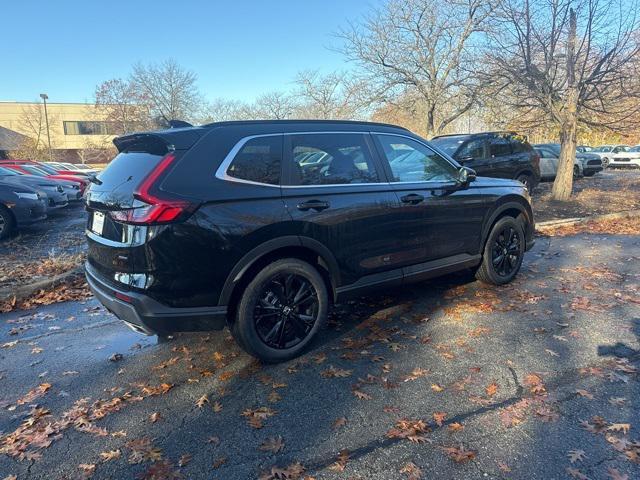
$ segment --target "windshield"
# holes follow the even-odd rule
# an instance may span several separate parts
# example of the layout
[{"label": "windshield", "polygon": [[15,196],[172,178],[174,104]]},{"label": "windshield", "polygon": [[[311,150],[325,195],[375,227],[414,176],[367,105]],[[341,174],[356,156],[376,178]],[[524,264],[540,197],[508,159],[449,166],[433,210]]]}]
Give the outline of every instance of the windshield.
[{"label": "windshield", "polygon": [[9,168],[5,167],[0,167],[0,176],[17,176],[20,174],[15,171]]},{"label": "windshield", "polygon": [[446,153],[450,156],[453,157],[462,144],[469,138],[469,136],[463,135],[458,135],[454,136],[449,136],[431,139],[430,143]]},{"label": "windshield", "polygon": [[50,166],[40,163],[36,166],[32,164],[32,168],[36,168],[46,173],[51,175],[55,175],[58,174],[58,171]]},{"label": "windshield", "polygon": [[31,174],[39,176],[47,176],[48,174],[44,171],[37,167],[30,165],[23,165],[25,164],[19,166],[26,171]]},{"label": "windshield", "polygon": [[597,147],[592,150],[594,152],[607,152],[611,151],[613,147],[605,145],[606,146],[603,146]]},{"label": "windshield", "polygon": [[636,145],[638,146],[631,147],[628,151],[629,152],[640,152],[640,145]]}]

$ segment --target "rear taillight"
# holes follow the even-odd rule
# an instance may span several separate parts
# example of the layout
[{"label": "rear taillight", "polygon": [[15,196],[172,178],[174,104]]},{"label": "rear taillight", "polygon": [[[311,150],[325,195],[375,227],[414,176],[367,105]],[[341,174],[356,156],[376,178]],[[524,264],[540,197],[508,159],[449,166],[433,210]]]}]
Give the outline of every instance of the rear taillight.
[{"label": "rear taillight", "polygon": [[126,210],[110,212],[111,217],[116,220],[125,223],[139,225],[161,224],[181,220],[194,211],[196,207],[193,203],[183,200],[169,198],[156,189],[158,182],[176,159],[176,155],[172,152],[163,157],[159,163],[147,176],[133,193],[133,197],[144,204],[140,207]]}]

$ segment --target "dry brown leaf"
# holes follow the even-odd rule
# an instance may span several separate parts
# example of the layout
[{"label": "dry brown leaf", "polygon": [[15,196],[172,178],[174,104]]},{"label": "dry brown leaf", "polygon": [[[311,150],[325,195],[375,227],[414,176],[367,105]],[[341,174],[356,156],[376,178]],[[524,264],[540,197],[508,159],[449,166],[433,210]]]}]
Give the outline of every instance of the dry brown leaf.
[{"label": "dry brown leaf", "polygon": [[441,427],[447,415],[445,412],[434,412],[433,415],[434,420],[439,427]]},{"label": "dry brown leaf", "polygon": [[200,408],[204,407],[205,404],[210,402],[206,394],[204,395],[203,395],[196,401],[196,405]]},{"label": "dry brown leaf", "polygon": [[262,443],[259,448],[261,451],[265,451],[270,452],[275,454],[281,452],[284,448],[285,444],[281,436],[276,436],[278,437],[269,438]]},{"label": "dry brown leaf", "polygon": [[100,453],[100,456],[103,462],[106,462],[112,460],[117,459],[121,457],[121,451],[120,449],[116,449],[114,450],[108,451]]},{"label": "dry brown leaf", "polygon": [[422,470],[418,466],[411,462],[409,462],[400,469],[400,473],[406,474],[408,480],[420,480],[422,477]]},{"label": "dry brown leaf", "polygon": [[492,396],[493,396],[497,393],[498,389],[498,384],[495,382],[490,383],[485,389],[487,395],[491,397]]},{"label": "dry brown leaf", "polygon": [[442,449],[447,455],[451,459],[457,463],[463,463],[475,459],[477,452],[470,450],[465,449],[462,445],[459,447],[441,447]]},{"label": "dry brown leaf", "polygon": [[155,423],[161,419],[163,418],[159,412],[155,412],[150,415],[149,420],[152,422],[150,423]]},{"label": "dry brown leaf", "polygon": [[336,429],[345,425],[346,425],[347,421],[346,417],[340,417],[334,421],[332,425],[332,429]]},{"label": "dry brown leaf", "polygon": [[573,464],[579,461],[582,462],[585,458],[585,451],[581,450],[570,450],[567,455],[571,463]]}]

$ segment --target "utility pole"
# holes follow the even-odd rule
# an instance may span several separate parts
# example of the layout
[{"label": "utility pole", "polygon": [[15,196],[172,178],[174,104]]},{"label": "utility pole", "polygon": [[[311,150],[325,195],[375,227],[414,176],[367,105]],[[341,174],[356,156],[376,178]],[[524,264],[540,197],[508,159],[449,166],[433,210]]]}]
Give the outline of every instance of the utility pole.
[{"label": "utility pole", "polygon": [[49,161],[53,161],[51,145],[50,134],[49,123],[48,119],[47,104],[48,95],[45,93],[41,93],[40,96],[42,99],[44,103],[45,118],[48,142],[49,160]]}]

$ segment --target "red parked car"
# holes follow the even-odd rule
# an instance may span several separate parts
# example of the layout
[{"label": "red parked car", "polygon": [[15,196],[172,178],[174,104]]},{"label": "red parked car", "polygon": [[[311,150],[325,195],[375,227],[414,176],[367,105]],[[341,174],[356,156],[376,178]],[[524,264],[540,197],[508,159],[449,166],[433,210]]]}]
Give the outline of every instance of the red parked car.
[{"label": "red parked car", "polygon": [[53,179],[58,179],[71,181],[78,184],[81,194],[83,194],[90,181],[86,175],[76,174],[70,172],[62,173],[55,169],[47,165],[37,162],[26,160],[0,160],[0,165],[10,168],[24,174],[28,174],[46,177]]}]

